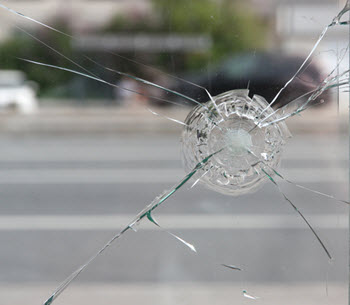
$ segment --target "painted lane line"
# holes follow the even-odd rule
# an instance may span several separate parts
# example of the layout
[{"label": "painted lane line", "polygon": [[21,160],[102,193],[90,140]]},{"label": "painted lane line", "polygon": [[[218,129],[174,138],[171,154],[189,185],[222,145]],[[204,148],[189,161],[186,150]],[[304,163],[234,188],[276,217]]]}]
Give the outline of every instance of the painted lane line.
[{"label": "painted lane line", "polygon": [[[236,230],[245,229],[309,229],[294,215],[252,215],[248,214],[232,215],[215,214],[217,215],[190,214],[159,214],[157,217],[164,228],[169,229],[203,230],[218,229]],[[35,230],[62,230],[67,231],[80,230],[84,231],[89,230],[118,230],[122,228],[133,219],[135,215],[129,214],[124,214],[112,215],[98,215],[94,216],[78,215],[57,216],[53,215],[34,216],[30,215],[22,216],[0,216],[0,231]],[[326,215],[309,215],[308,217],[315,228],[322,229],[344,229],[348,228],[348,220],[347,215],[336,214]],[[143,222],[139,228],[147,230],[156,230],[159,228],[148,222]]]},{"label": "painted lane line", "polygon": [[[88,169],[22,169],[0,170],[0,184],[127,184],[138,183],[142,184],[159,183],[173,183],[179,180],[184,175],[184,171],[180,167],[179,169],[169,168],[111,169]],[[288,179],[297,183],[345,183],[349,180],[346,168],[315,168],[311,169],[299,168],[281,170],[281,173]]]}]

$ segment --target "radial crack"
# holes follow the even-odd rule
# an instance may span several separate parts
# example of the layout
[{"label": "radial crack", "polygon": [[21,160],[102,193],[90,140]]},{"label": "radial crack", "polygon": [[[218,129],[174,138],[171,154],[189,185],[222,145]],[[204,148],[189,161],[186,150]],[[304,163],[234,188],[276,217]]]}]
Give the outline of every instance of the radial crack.
[{"label": "radial crack", "polygon": [[262,167],[262,171],[268,178],[277,188],[283,197],[293,208],[299,215],[307,225],[314,235],[331,261],[332,257],[330,253],[325,245],[311,225],[304,215],[301,212],[295,205],[285,194],[281,189],[279,185],[272,177],[273,176],[269,175]]},{"label": "radial crack", "polygon": [[[191,179],[195,175],[197,171],[204,167],[211,158],[217,154],[218,154],[224,149],[221,149],[205,158],[195,166],[193,170],[189,173],[177,184],[169,191],[164,191],[161,195],[157,197],[138,214],[125,228],[115,235],[94,255],[84,264],[75,271],[67,278],[63,282],[52,294],[43,304],[48,305],[52,304],[55,299],[69,286],[71,282],[75,279],[100,255],[110,246],[118,239],[124,234],[131,229],[146,217],[150,219],[151,212],[153,211],[165,202],[169,198],[173,195]],[[186,244],[186,242],[180,238],[172,235],[180,241]],[[192,245],[193,249],[191,250],[195,251],[195,249]],[[191,248],[190,244],[186,245]]]},{"label": "radial crack", "polygon": [[288,86],[299,74],[312,56],[320,43],[323,39],[329,29],[330,28],[337,25],[344,25],[349,23],[349,21],[344,22],[340,22],[340,20],[343,16],[344,14],[350,10],[350,0],[347,0],[347,1],[344,7],[338,14],[336,17],[334,17],[330,24],[325,27],[308,55],[299,68],[295,73],[290,80],[288,80],[285,84],[279,91],[267,107],[263,110],[261,114],[263,114],[267,109],[268,108],[272,106],[280,95]]}]

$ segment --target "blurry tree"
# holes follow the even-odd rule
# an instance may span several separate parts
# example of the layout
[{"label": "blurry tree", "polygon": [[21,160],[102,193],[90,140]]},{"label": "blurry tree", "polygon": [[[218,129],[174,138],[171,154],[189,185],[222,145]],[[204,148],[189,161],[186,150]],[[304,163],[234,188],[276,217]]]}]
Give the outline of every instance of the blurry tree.
[{"label": "blurry tree", "polygon": [[181,0],[174,1],[158,0],[152,0],[161,17],[162,27],[170,31],[182,33],[206,33],[213,39],[213,46],[209,53],[205,53],[189,54],[186,59],[187,66],[190,68],[197,68],[207,63],[209,58],[215,62],[226,55],[263,47],[266,27],[260,19],[256,16],[246,7],[241,2],[229,0],[218,1],[208,0],[195,1]]},{"label": "blurry tree", "polygon": [[[44,73],[40,66],[19,60],[21,58],[47,63],[52,65],[63,66],[67,67],[67,60],[58,55],[54,52],[26,34],[18,30],[11,35],[11,37],[0,43],[0,69],[14,69],[24,71],[29,79],[38,83],[40,87],[40,93],[46,95],[51,90],[65,84],[73,78],[72,74],[62,71],[54,69],[46,69]],[[63,53],[70,58],[73,54],[71,43],[72,38],[41,27],[32,35]],[[70,32],[65,22],[62,20],[54,23],[53,26],[60,29],[65,32]]]},{"label": "blurry tree", "polygon": [[[193,52],[162,53],[158,54],[144,52],[143,54],[132,52],[122,54],[131,58],[136,55],[137,59],[152,65],[157,65],[166,71],[172,63],[173,70],[182,71],[194,70],[200,68],[205,69],[209,63],[215,63],[223,57],[230,54],[260,48],[264,46],[267,25],[239,1],[227,0],[178,0],[174,1],[162,0],[149,0],[153,3],[154,9],[152,15],[134,11],[117,15],[103,28],[98,31],[102,33],[151,33],[206,34],[211,37],[213,44],[210,50],[200,50]],[[96,93],[96,97],[104,96],[108,90],[106,86],[95,88],[95,82],[85,80],[78,81],[76,75],[55,69],[45,69],[44,73],[42,67],[19,60],[18,58],[25,58],[63,67],[72,67],[69,62],[18,29],[11,37],[0,43],[0,69],[16,69],[24,71],[29,79],[37,82],[40,86],[40,95],[70,96],[84,93],[90,96],[89,90]],[[36,37],[90,69],[92,64],[79,54],[74,54],[70,37],[55,32],[39,26],[36,31],[32,32]],[[95,53],[90,55],[105,65],[110,65],[113,61],[118,69],[144,76],[142,66],[132,65],[124,60],[118,59],[110,54],[103,54]],[[61,18],[49,24],[69,34],[70,30],[68,21]],[[116,82],[116,76],[101,69],[97,73],[102,77],[111,82]],[[112,96],[112,87],[108,95]],[[99,68],[94,66],[93,71]],[[88,86],[82,84],[89,82]],[[73,92],[69,91],[73,88]]]},{"label": "blurry tree", "polygon": [[[126,16],[117,15],[107,26],[104,30],[107,32],[152,32],[194,34],[206,34],[210,36],[213,42],[212,48],[207,52],[200,50],[197,52],[183,54],[184,67],[186,70],[195,69],[206,66],[208,62],[215,62],[227,55],[235,53],[264,47],[267,24],[255,14],[240,1],[224,0],[178,0],[174,1],[160,0],[152,0],[154,6],[155,16],[139,16],[139,18],[129,18]],[[164,62],[164,68],[168,65]]]}]

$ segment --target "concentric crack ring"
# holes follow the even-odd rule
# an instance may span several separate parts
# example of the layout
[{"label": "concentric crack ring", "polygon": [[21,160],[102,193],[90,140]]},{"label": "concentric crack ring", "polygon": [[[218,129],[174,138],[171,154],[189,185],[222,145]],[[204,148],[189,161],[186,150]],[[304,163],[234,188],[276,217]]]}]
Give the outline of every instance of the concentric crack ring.
[{"label": "concentric crack ring", "polygon": [[[267,176],[261,171],[265,168],[277,168],[280,162],[281,150],[285,143],[285,139],[289,136],[289,132],[284,122],[268,124],[276,119],[273,109],[268,107],[268,102],[262,97],[254,94],[253,98],[248,97],[249,90],[233,90],[214,97],[215,105],[212,100],[203,105],[198,105],[190,112],[185,121],[186,126],[182,135],[182,157],[186,171],[191,171],[195,166],[209,155],[225,148],[221,152],[213,156],[203,168],[196,177],[209,188],[218,192],[231,195],[240,195],[257,190],[266,180]],[[263,127],[258,123],[264,120]]]}]

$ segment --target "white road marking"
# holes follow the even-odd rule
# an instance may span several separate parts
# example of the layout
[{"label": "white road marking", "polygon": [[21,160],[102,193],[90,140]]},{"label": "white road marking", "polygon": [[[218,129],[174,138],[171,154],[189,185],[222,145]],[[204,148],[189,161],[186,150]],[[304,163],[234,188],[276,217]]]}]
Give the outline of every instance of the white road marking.
[{"label": "white road marking", "polygon": [[[50,142],[44,141],[35,146],[33,144],[23,145],[16,145],[9,143],[4,144],[0,153],[0,162],[12,162],[21,161],[21,162],[76,161],[95,162],[100,160],[107,161],[136,161],[165,160],[172,161],[181,159],[181,147],[177,138],[172,142],[161,142],[155,141],[153,147],[151,142],[143,142],[139,144],[119,142],[111,144],[110,142],[96,141],[95,145],[88,145],[80,144],[80,146],[68,145],[64,142]],[[312,139],[308,142],[298,142],[287,147],[282,154],[282,160],[320,160],[324,161],[328,160],[332,161],[343,160],[347,160],[348,156],[348,148],[346,139],[341,142],[331,142],[324,140],[324,143],[317,143]]]},{"label": "white road marking", "polygon": [[[133,148],[128,148],[128,150],[118,151],[120,150],[102,151],[90,150],[87,147],[85,151],[67,149],[63,150],[58,149],[58,151],[51,150],[45,151],[45,150],[35,152],[31,151],[26,154],[24,153],[25,149],[18,148],[18,150],[8,150],[10,151],[0,153],[0,162],[67,162],[81,161],[88,162],[109,161],[154,161],[158,160],[165,161],[178,161],[181,157],[180,149],[176,147],[169,149],[169,147],[160,147],[153,151],[143,147],[137,147]],[[282,160],[289,161],[309,160],[332,161],[347,160],[348,155],[346,150],[344,150],[339,153],[322,151],[322,153],[313,151],[307,151],[303,152],[299,151],[282,154]]]},{"label": "white road marking", "polygon": [[179,149],[170,150],[161,147],[157,150],[153,150],[151,151],[141,147],[134,148],[136,149],[130,148],[122,152],[118,151],[109,151],[107,155],[105,151],[89,151],[88,147],[86,151],[79,151],[67,149],[63,151],[55,152],[57,151],[39,151],[36,153],[31,152],[28,154],[18,153],[18,151],[10,151],[6,154],[0,154],[0,162],[75,162],[88,162],[109,161],[158,161],[156,160],[165,161],[177,161],[180,157]]},{"label": "white road marking", "polygon": [[[211,215],[195,214],[191,215],[187,214],[158,214],[157,218],[163,227],[170,230],[175,229],[203,230],[204,229],[304,229],[308,229],[304,222],[299,219],[296,215],[257,215],[243,214],[233,215],[219,214]],[[34,216],[30,215],[20,216],[0,216],[0,231],[29,230],[119,230],[123,228],[134,219],[135,215],[129,214],[124,214],[112,215],[111,214],[90,216],[82,215],[48,215]],[[348,216],[340,214],[328,214],[326,215],[309,215],[308,218],[314,227],[320,229],[344,229],[348,228]],[[158,230],[157,226],[147,221],[141,223],[140,228],[147,230]]]},{"label": "white road marking", "polygon": [[[0,184],[110,184],[128,184],[137,183],[141,184],[160,183],[167,183],[172,184],[180,180],[185,174],[184,169],[164,168],[102,169],[85,168],[81,169],[35,169],[12,169],[0,170]],[[348,171],[344,168],[314,168],[310,169],[304,168],[295,168],[291,169],[285,169],[280,172],[288,179],[300,183],[346,183],[348,180]]]}]

